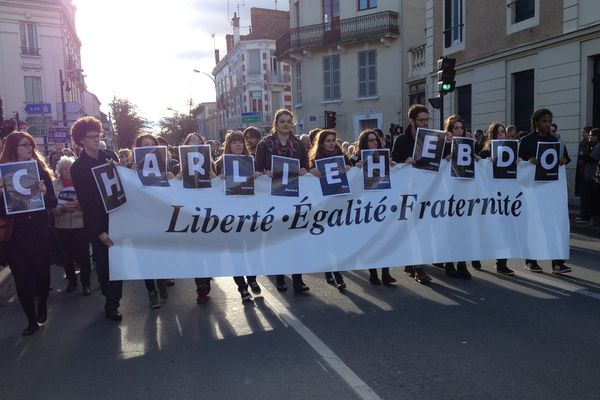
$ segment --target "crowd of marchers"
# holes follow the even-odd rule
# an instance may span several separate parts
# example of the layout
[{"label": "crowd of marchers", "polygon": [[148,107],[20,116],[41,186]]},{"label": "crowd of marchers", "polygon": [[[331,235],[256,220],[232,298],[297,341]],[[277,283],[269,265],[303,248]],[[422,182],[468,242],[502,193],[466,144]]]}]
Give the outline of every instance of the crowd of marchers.
[{"label": "crowd of marchers", "polygon": [[[75,151],[67,148],[50,153],[47,158],[39,152],[33,137],[25,131],[14,131],[3,139],[0,163],[36,160],[40,178],[37,189],[44,196],[45,210],[7,215],[4,202],[0,202],[0,263],[9,265],[16,287],[17,295],[28,322],[22,333],[25,337],[33,334],[46,322],[48,297],[51,286],[50,266],[56,264],[63,267],[67,281],[65,292],[74,292],[81,284],[81,295],[92,295],[91,280],[92,264],[96,271],[101,293],[105,298],[105,317],[119,322],[122,318],[119,310],[123,281],[110,280],[108,252],[113,243],[110,235],[109,220],[92,173],[92,168],[111,162],[133,169],[138,168],[132,161],[132,149],[119,149],[117,153],[107,149],[102,140],[102,124],[94,117],[84,117],[75,122],[70,129]],[[263,136],[258,128],[249,127],[242,131],[228,131],[222,144],[214,140],[207,141],[199,133],[189,133],[182,143],[170,144],[163,137],[140,133],[132,147],[166,146],[169,150],[167,179],[182,179],[179,163],[174,146],[210,144],[213,161],[211,177],[223,177],[223,154],[253,155],[256,174],[271,176],[272,155],[299,159],[300,175],[309,174],[320,176],[314,161],[327,157],[344,156],[347,168],[362,168],[361,150],[389,148],[391,166],[400,163],[414,164],[413,153],[417,128],[427,128],[430,118],[428,110],[424,105],[412,105],[408,111],[409,127],[393,142],[379,129],[365,129],[354,143],[342,142],[334,129],[314,129],[306,134],[294,134],[295,116],[287,109],[278,110],[274,116],[271,131]],[[539,109],[532,114],[530,132],[517,132],[515,127],[498,122],[491,123],[487,131],[467,132],[462,118],[455,114],[445,119],[446,143],[443,156],[450,159],[452,137],[473,136],[477,162],[494,162],[491,141],[501,139],[519,139],[519,162],[537,163],[536,152],[538,142],[559,142],[560,138],[551,110]],[[600,223],[600,129],[585,127],[577,156],[576,194],[581,197],[581,222],[591,225]],[[168,297],[168,287],[176,283],[171,279],[145,280],[150,308],[159,308]],[[445,270],[447,277],[471,279],[467,262],[475,269],[482,269],[480,260],[458,260],[434,265]],[[255,276],[235,276],[235,281],[242,301],[249,301],[262,290]],[[388,268],[376,269],[371,267],[368,280],[374,285],[393,285],[396,281]],[[207,301],[211,288],[211,277],[196,277],[196,302],[200,304]],[[427,284],[432,280],[424,265],[404,266],[404,271],[421,284]],[[342,271],[325,272],[325,280],[340,291],[347,290]],[[292,291],[297,294],[306,294],[310,290],[300,273],[292,274]],[[563,260],[552,260],[552,272],[560,274],[572,271]],[[496,272],[505,275],[515,274],[505,259],[497,259]],[[276,275],[273,284],[278,292],[288,292],[285,275]],[[524,267],[531,272],[544,272],[536,260],[525,260]],[[76,193],[67,201],[57,202],[58,195],[70,189]],[[565,164],[571,161],[565,148],[559,162]],[[0,179],[0,190],[7,183]]]}]

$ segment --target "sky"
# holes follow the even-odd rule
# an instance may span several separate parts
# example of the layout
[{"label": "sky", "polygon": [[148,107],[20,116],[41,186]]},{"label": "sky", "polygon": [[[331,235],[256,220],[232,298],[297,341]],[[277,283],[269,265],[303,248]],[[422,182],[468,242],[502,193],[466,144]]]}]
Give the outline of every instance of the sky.
[{"label": "sky", "polygon": [[[82,66],[89,91],[95,94],[102,104],[101,109],[108,113],[108,104],[114,96],[128,99],[137,106],[141,115],[155,123],[161,118],[173,115],[171,109],[185,113],[189,111],[189,98],[196,104],[206,101],[216,101],[213,81],[205,75],[193,72],[194,68],[209,74],[215,66],[213,40],[223,59],[225,52],[225,35],[232,32],[230,20],[239,5],[241,34],[247,34],[250,23],[250,7],[275,8],[275,0],[173,0],[169,1],[151,0],[72,0],[77,7],[76,28],[82,44],[81,49]],[[289,10],[289,0],[277,0],[278,10]]]}]

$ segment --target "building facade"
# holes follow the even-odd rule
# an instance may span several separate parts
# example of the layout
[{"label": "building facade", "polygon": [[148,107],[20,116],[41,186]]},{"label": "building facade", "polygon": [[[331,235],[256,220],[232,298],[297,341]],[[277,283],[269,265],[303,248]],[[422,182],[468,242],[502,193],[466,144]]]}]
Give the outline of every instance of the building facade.
[{"label": "building facade", "polygon": [[240,35],[240,20],[236,15],[232,20],[234,34],[227,36],[227,53],[223,59],[219,60],[213,71],[216,85],[218,114],[221,134],[230,129],[242,129],[251,125],[259,127],[266,131],[270,128],[274,111],[281,108],[292,108],[290,65],[279,61],[275,56],[276,39],[289,29],[289,12],[256,8],[251,8],[251,32],[247,35]]},{"label": "building facade", "polygon": [[290,0],[290,30],[277,41],[277,56],[292,65],[294,108],[298,121],[298,131],[304,133],[312,129],[326,127],[325,111],[335,112],[335,127],[343,140],[355,140],[363,129],[374,128],[388,129],[392,123],[404,126],[409,96],[406,86],[409,62],[406,56],[407,50],[422,44],[425,21],[425,4],[420,0],[367,0],[349,1],[327,0]]},{"label": "building facade", "polygon": [[[460,113],[469,129],[485,129],[495,121],[516,125],[518,130],[529,131],[531,113],[537,108],[546,107],[554,113],[554,121],[558,126],[558,131],[571,156],[575,158],[582,128],[587,125],[600,126],[600,3],[596,0],[491,0],[484,2],[469,0],[426,0],[426,36],[423,43],[426,78],[413,80],[426,86],[427,97],[435,97],[437,93],[437,58],[444,56],[456,58],[456,91],[445,97],[445,115]],[[570,185],[572,191],[576,163],[572,162],[567,168]],[[433,126],[439,126],[439,114],[435,111]]]},{"label": "building facade", "polygon": [[[16,1],[0,1],[0,95],[4,103],[4,120],[18,116],[29,124],[28,131],[35,136],[38,144],[48,149],[48,126],[69,124],[81,115],[91,115],[100,118],[99,102],[96,96],[87,91],[82,68],[80,52],[81,44],[75,28],[75,7],[70,0],[20,0]],[[39,111],[28,105],[43,103],[51,105],[43,108],[44,114],[38,112],[30,113],[25,111]]]},{"label": "building facade", "polygon": [[217,102],[204,102],[196,106],[190,113],[196,118],[198,125],[198,133],[206,140],[222,140],[219,135],[218,124]]}]

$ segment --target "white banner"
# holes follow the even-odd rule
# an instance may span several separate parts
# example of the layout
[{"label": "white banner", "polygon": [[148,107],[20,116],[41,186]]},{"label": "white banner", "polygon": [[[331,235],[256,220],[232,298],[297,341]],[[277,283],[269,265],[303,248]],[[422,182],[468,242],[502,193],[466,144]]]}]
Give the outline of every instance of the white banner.
[{"label": "white banner", "polygon": [[391,168],[391,190],[364,191],[362,170],[354,167],[347,173],[352,194],[323,197],[318,178],[308,174],[300,178],[300,197],[275,197],[270,195],[270,178],[262,175],[255,180],[255,196],[225,196],[222,179],[214,178],[210,189],[184,189],[181,181],[171,180],[171,187],[143,187],[135,171],[118,167],[128,202],[110,215],[110,235],[115,244],[110,250],[110,279],[178,278],[281,274],[389,267],[437,262],[504,258],[539,259],[569,259],[569,228],[565,168],[561,166],[558,181],[534,182],[535,166],[526,162],[519,163],[518,179],[492,179],[492,163],[486,159],[475,163],[475,179],[458,179],[451,177],[450,162],[442,160],[439,173],[420,170],[401,163]]}]

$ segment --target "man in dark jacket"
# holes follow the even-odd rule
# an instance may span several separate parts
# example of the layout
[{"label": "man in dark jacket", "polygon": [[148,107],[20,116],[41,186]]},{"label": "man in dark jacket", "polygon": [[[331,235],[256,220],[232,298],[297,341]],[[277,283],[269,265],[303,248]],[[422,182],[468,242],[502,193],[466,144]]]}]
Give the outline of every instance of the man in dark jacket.
[{"label": "man in dark jacket", "polygon": [[105,308],[106,317],[113,320],[119,321],[123,318],[118,311],[119,303],[122,293],[122,281],[109,281],[109,265],[108,248],[114,244],[108,234],[108,227],[109,219],[103,205],[102,199],[91,170],[92,168],[106,163],[111,160],[118,163],[117,155],[111,151],[100,149],[100,143],[102,128],[101,122],[92,117],[84,117],[77,120],[71,128],[71,135],[75,143],[83,148],[81,155],[74,163],[71,168],[71,174],[75,190],[83,212],[84,230],[89,237],[92,245],[93,257],[95,263],[101,290],[106,299]]},{"label": "man in dark jacket", "polygon": [[[426,106],[417,104],[411,106],[408,112],[409,125],[403,135],[398,136],[394,143],[391,155],[392,160],[398,163],[416,164],[413,158],[412,158],[416,135],[417,128],[428,128],[429,112]],[[404,271],[415,277],[416,281],[422,284],[426,284],[432,280],[425,272],[422,266],[406,266]]]}]

